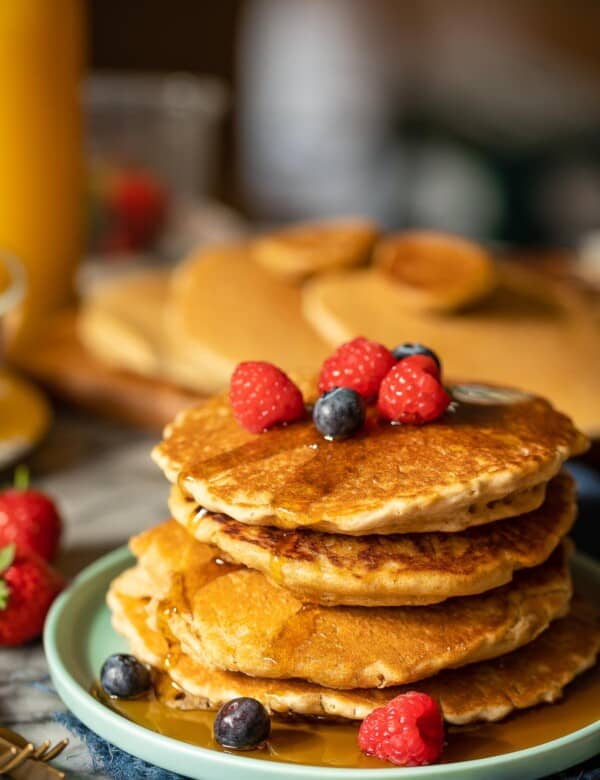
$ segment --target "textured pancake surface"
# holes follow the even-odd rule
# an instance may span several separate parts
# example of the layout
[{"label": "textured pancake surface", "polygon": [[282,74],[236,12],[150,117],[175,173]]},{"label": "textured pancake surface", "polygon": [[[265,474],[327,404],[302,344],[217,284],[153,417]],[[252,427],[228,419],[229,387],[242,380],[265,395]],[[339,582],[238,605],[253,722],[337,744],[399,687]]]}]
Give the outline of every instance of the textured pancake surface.
[{"label": "textured pancake surface", "polygon": [[264,573],[269,579],[293,592],[298,598],[327,605],[398,606],[436,603],[450,597],[476,594],[503,585],[512,579],[514,571],[542,564],[572,527],[576,512],[574,481],[567,472],[562,472],[549,482],[544,504],[530,513],[451,534],[435,533],[393,535],[345,536],[302,529],[288,531],[272,527],[247,525],[222,515],[199,510],[193,499],[187,498],[174,485],[170,502],[171,514],[199,541],[217,546],[228,559]]},{"label": "textured pancake surface", "polygon": [[[161,670],[168,654],[168,677],[164,672],[159,677],[157,691],[159,696],[163,687],[170,691],[164,702],[179,709],[216,709],[232,698],[247,696],[259,699],[272,713],[362,720],[369,712],[408,688],[336,690],[297,680],[274,680],[249,677],[243,674],[219,670],[206,660],[192,659],[179,645],[151,627],[156,621],[156,600],[151,598],[143,573],[137,567],[121,575],[112,585],[108,598],[114,626],[128,641],[135,656]],[[485,661],[455,670],[444,671],[429,679],[411,684],[409,688],[427,692],[439,701],[445,720],[457,724],[501,719],[514,710],[558,700],[565,686],[577,675],[592,665],[600,648],[600,628],[597,617],[586,604],[576,599],[569,615],[556,621],[533,642],[499,659]],[[168,683],[171,678],[181,690],[173,696],[172,685],[161,686],[160,678]]]},{"label": "textured pancake surface", "polygon": [[[166,430],[163,441],[154,449],[153,456],[171,482],[178,482],[183,492],[209,511],[226,515],[241,522],[290,528],[308,526],[318,530],[348,534],[454,531],[516,514],[510,505],[498,500],[551,479],[568,456],[583,451],[588,443],[567,418],[541,398],[499,388],[465,386],[453,389],[460,402],[439,420],[424,426],[391,425],[379,419],[371,408],[364,429],[357,435],[343,441],[327,442],[308,419],[260,434],[250,434],[236,422],[225,394],[181,413]],[[517,511],[528,511],[541,503],[542,495],[538,493],[537,504]],[[307,386],[303,388],[307,402],[313,400]]]},{"label": "textured pancake surface", "polygon": [[385,687],[425,678],[444,668],[456,667],[504,654],[534,639],[554,619],[567,613],[571,593],[566,544],[557,549],[544,565],[517,573],[512,583],[480,595],[452,599],[442,604],[419,607],[327,607],[303,603],[287,590],[271,583],[262,573],[221,563],[216,549],[198,542],[173,520],[135,536],[130,545],[146,575],[154,579],[154,590],[169,629],[194,659],[208,659],[220,669],[273,678],[299,678],[336,688]]}]

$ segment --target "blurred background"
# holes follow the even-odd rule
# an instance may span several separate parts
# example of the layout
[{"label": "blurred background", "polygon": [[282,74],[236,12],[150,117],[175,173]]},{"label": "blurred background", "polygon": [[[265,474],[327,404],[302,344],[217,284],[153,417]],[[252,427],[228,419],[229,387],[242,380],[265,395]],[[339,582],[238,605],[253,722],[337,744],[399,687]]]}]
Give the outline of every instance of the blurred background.
[{"label": "blurred background", "polygon": [[[589,0],[528,0],[524,3],[424,0],[401,2],[381,0],[254,0],[213,3],[173,0],[167,19],[160,0],[126,4],[111,0],[91,0],[89,7],[89,56],[92,75],[185,72],[199,77],[196,144],[208,121],[214,123],[214,134],[189,162],[198,190],[215,195],[253,220],[270,222],[340,213],[367,213],[392,228],[423,223],[482,238],[537,246],[574,245],[600,224],[600,6]],[[126,102],[116,86],[111,100]]]}]

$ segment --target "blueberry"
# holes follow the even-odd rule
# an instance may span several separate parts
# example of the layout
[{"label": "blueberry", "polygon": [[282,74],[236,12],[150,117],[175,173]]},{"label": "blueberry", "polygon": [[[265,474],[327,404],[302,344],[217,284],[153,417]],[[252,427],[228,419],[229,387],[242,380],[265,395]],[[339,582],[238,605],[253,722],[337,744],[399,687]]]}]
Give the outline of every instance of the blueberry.
[{"label": "blueberry", "polygon": [[127,699],[135,698],[146,692],[151,686],[151,677],[148,668],[132,655],[126,654],[115,654],[108,657],[102,666],[100,678],[103,689],[110,696]]},{"label": "blueberry", "polygon": [[362,427],[365,419],[365,409],[363,400],[359,393],[352,389],[343,387],[337,387],[320,396],[313,409],[313,421],[318,430],[329,440],[342,439],[352,435]]},{"label": "blueberry", "polygon": [[399,345],[392,350],[392,354],[398,361],[413,355],[425,355],[431,357],[436,363],[439,369],[441,366],[440,360],[434,351],[427,347],[418,343],[409,343],[411,342]]},{"label": "blueberry", "polygon": [[258,700],[248,697],[240,697],[223,704],[216,716],[213,727],[215,740],[224,747],[242,750],[254,748],[269,737],[271,726],[270,718],[264,706]]}]

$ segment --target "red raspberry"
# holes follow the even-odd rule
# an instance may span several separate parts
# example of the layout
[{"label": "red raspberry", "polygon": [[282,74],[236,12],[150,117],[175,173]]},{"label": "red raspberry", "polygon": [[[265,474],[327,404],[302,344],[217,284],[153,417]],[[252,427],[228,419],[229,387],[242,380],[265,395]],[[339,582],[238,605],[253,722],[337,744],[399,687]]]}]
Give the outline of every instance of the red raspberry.
[{"label": "red raspberry", "polygon": [[35,639],[42,633],[45,617],[52,602],[63,586],[63,579],[45,561],[35,554],[23,554],[16,552],[13,544],[0,550],[0,646],[17,646]]},{"label": "red raspberry", "polygon": [[434,420],[441,416],[451,401],[438,379],[438,369],[434,360],[426,356],[417,355],[403,359],[392,368],[381,383],[377,405],[381,415],[387,419],[407,424],[420,425]]},{"label": "red raspberry", "polygon": [[444,738],[444,730],[441,712],[436,702],[427,694],[411,691],[396,697],[386,705],[376,709],[367,716],[361,725],[358,736],[359,746],[362,752],[400,766],[417,766],[430,764],[441,755]]},{"label": "red raspberry", "polygon": [[329,391],[336,387],[345,387],[353,389],[357,392],[367,401],[376,399],[381,382],[396,361],[393,355],[385,346],[362,337],[358,337],[340,346],[329,358],[324,361],[319,378],[318,389],[321,394]]},{"label": "red raspberry", "polygon": [[232,375],[230,385],[230,401],[235,418],[243,427],[254,433],[259,433],[277,423],[287,422],[298,419],[304,415],[305,409],[302,395],[299,389],[285,373],[271,363],[259,361],[249,361],[238,364]]},{"label": "red raspberry", "polygon": [[426,355],[418,354],[402,359],[402,365],[406,367],[406,361],[410,361],[408,365],[416,370],[420,370],[432,375],[437,379],[440,380],[441,375],[439,366],[434,359]]}]

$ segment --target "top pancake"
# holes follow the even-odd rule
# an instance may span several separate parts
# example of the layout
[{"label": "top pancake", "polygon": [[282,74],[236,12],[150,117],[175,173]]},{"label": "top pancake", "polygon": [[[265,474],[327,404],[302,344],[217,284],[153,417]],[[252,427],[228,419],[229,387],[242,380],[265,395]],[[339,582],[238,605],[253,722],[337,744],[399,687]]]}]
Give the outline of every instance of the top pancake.
[{"label": "top pancake", "polygon": [[[209,511],[222,513],[240,522],[289,528],[308,526],[320,530],[353,535],[431,531],[455,531],[515,514],[509,503],[492,503],[551,479],[569,456],[583,451],[588,442],[569,420],[542,398],[497,388],[464,386],[453,388],[459,403],[436,422],[422,426],[394,425],[381,421],[372,408],[361,433],[344,441],[326,442],[309,418],[259,435],[247,432],[234,420],[227,396],[222,395],[181,413],[166,430],[164,440],[154,449],[153,456],[170,481],[178,483],[183,492]],[[478,511],[480,503],[492,505]],[[304,399],[315,400],[308,391]]]}]

